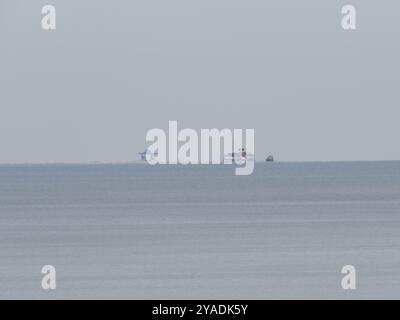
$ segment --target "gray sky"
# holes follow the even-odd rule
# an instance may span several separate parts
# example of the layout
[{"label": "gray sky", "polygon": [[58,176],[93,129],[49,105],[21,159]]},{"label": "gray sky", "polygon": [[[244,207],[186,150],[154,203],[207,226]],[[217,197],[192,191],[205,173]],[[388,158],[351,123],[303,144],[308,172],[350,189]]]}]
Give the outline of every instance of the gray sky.
[{"label": "gray sky", "polygon": [[[121,0],[67,0],[0,0],[0,163],[78,162],[95,161],[114,162],[136,160],[138,152],[146,147],[145,134],[150,128],[167,128],[169,120],[178,120],[179,128],[255,128],[256,153],[259,160],[271,153],[283,161],[400,159],[399,139],[400,135],[400,44],[398,40],[400,28],[400,2],[396,0],[349,0],[345,1],[297,0],[155,0],[151,1]],[[41,6],[52,3],[57,8],[57,31],[41,30]],[[357,31],[344,31],[341,27],[341,6],[352,3],[357,9]]]}]

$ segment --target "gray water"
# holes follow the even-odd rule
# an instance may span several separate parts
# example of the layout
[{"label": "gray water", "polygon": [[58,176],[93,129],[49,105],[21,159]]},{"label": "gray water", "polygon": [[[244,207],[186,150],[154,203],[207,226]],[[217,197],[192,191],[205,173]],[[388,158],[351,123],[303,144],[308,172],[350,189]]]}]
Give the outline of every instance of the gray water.
[{"label": "gray water", "polygon": [[[68,299],[101,298],[145,299],[307,299],[400,298],[400,162],[344,162],[340,163],[258,163],[252,176],[235,176],[232,166],[150,166],[138,164],[120,165],[0,165],[0,298]],[[41,287],[41,267],[48,264],[54,265],[57,272],[57,289],[44,291]],[[341,286],[341,267],[350,264],[357,269],[357,289],[344,291]]]}]

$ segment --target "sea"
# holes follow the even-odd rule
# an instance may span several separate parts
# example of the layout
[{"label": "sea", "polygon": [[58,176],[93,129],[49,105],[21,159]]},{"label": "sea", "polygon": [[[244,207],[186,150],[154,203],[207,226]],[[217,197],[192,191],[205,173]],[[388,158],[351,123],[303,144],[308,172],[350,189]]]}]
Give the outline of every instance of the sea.
[{"label": "sea", "polygon": [[[247,176],[235,176],[233,165],[168,165],[152,166],[144,164],[86,164],[0,165],[0,299],[400,299],[400,161],[382,162],[360,162],[256,163],[254,174]],[[42,272],[45,265],[54,266],[56,288],[45,290],[41,283],[46,274]],[[345,266],[354,266],[355,289],[343,288],[343,278],[348,275],[342,272]]]}]

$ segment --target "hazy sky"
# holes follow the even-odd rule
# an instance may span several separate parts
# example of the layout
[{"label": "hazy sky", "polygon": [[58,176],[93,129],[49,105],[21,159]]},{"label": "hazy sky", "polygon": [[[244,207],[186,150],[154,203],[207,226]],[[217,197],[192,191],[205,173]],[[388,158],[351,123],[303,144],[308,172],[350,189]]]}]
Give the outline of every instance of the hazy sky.
[{"label": "hazy sky", "polygon": [[[145,134],[150,128],[167,128],[168,120],[178,120],[179,128],[255,128],[256,156],[260,159],[270,154],[283,161],[400,159],[399,139],[400,135],[400,0],[348,0],[344,1],[298,0],[156,0],[150,1],[112,0],[0,0],[0,163],[78,162],[95,161],[114,162],[136,160],[138,152],[146,147]],[[357,9],[357,30],[348,32],[341,28],[341,6],[352,3]],[[46,4],[54,4],[57,10],[57,31],[41,30],[41,7]]]}]

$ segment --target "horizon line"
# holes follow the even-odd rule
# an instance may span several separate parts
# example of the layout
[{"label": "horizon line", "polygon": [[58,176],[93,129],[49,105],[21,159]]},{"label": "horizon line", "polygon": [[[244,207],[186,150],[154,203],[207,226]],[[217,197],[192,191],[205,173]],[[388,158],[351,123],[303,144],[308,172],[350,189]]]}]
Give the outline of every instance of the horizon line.
[{"label": "horizon line", "polygon": [[[50,162],[27,162],[5,163],[0,163],[0,166],[16,166],[51,165],[118,165],[141,164],[149,164],[143,161],[139,160],[133,160],[131,161],[118,161],[114,162],[98,161],[72,162],[62,162],[58,161]],[[386,160],[378,159],[376,160],[285,160],[269,162],[260,160],[256,160],[255,163],[267,163],[271,164],[276,163],[343,163],[366,162],[400,162],[400,159],[394,160]],[[184,166],[195,165],[233,165],[231,164],[226,164],[222,163],[216,164],[208,163],[210,164],[190,164],[186,165],[182,164],[170,164],[166,163],[165,165],[180,165]],[[159,163],[155,165],[160,165]]]}]

